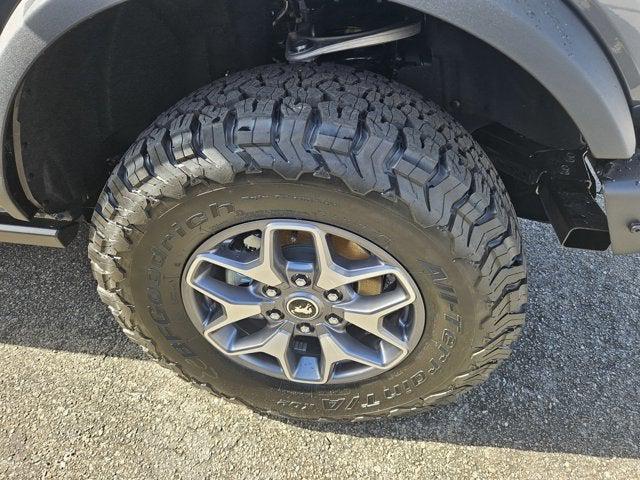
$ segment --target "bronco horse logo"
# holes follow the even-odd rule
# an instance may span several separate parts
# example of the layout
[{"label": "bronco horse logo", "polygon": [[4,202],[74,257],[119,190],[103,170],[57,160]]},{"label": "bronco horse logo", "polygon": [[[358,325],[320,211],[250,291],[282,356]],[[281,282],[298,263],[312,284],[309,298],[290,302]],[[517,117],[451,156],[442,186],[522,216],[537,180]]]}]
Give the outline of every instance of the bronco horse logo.
[{"label": "bronco horse logo", "polygon": [[294,316],[301,319],[309,319],[315,317],[318,313],[318,308],[316,304],[312,301],[306,299],[298,298],[294,299],[287,304],[288,311]]},{"label": "bronco horse logo", "polygon": [[307,316],[311,315],[314,313],[314,309],[312,305],[308,303],[303,306],[302,305],[296,306],[291,307],[292,313]]}]

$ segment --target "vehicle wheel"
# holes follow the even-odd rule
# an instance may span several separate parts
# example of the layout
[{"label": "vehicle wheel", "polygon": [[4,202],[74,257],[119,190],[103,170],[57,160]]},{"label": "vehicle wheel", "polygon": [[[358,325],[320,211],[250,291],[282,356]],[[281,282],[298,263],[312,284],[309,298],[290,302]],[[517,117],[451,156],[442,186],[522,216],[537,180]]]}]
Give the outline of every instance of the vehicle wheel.
[{"label": "vehicle wheel", "polygon": [[100,295],[127,333],[161,363],[216,394],[245,404],[258,411],[285,417],[349,421],[405,414],[446,402],[485,379],[509,353],[525,319],[526,277],[517,220],[502,182],[481,148],[450,116],[409,89],[375,74],[329,63],[320,66],[267,66],[228,76],[192,94],[162,116],[130,148],[106,185],[95,211],[89,252]]}]

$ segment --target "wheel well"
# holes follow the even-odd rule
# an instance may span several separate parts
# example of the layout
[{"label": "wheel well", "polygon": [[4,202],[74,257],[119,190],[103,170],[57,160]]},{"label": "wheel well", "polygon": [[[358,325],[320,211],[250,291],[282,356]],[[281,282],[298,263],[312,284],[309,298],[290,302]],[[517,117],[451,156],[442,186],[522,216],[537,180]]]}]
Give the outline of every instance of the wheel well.
[{"label": "wheel well", "polygon": [[[66,34],[41,56],[28,73],[16,102],[13,130],[15,158],[22,186],[30,200],[40,209],[51,213],[92,207],[114,163],[137,136],[156,116],[189,92],[225,74],[282,59],[284,33],[271,25],[282,4],[279,0],[130,0],[87,21]],[[367,0],[344,0],[331,3],[331,8],[348,9],[350,19],[362,18],[363,13],[384,18],[387,10],[395,16],[405,14],[425,18],[425,27],[421,36],[394,44],[335,56],[327,60],[356,64],[389,75],[420,91],[448,110],[472,132],[496,122],[542,144],[557,148],[575,148],[582,145],[579,131],[564,110],[548,91],[518,65],[485,43],[449,24],[390,3],[372,3]]]},{"label": "wheel well", "polygon": [[100,192],[111,167],[108,159],[117,158],[155,117],[189,92],[227,73],[271,62],[273,46],[270,3],[262,0],[131,0],[88,20],[64,36],[40,57],[24,81],[17,112],[20,161],[31,197],[46,211],[57,211],[92,205]]}]

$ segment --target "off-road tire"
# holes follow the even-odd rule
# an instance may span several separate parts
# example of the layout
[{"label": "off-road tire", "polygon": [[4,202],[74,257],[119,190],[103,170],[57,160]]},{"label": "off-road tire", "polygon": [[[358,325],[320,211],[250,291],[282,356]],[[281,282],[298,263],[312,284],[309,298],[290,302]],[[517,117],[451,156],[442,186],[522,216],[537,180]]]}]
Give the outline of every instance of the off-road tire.
[{"label": "off-road tire", "polygon": [[[93,216],[89,253],[100,296],[127,334],[161,364],[216,394],[245,404],[260,412],[295,418],[351,421],[400,415],[444,404],[483,380],[507,357],[523,326],[526,297],[526,272],[517,220],[503,183],[479,145],[451,116],[413,91],[379,75],[336,64],[296,66],[270,65],[228,76],[191,94],[161,116],[138,139],[118,164],[102,193]],[[327,222],[333,220],[380,244],[397,256],[418,283],[433,314],[419,349],[395,369],[360,385],[306,386],[260,376],[228,361],[197,333],[187,318],[178,293],[180,268],[197,245],[224,227],[266,216],[270,212]]]}]

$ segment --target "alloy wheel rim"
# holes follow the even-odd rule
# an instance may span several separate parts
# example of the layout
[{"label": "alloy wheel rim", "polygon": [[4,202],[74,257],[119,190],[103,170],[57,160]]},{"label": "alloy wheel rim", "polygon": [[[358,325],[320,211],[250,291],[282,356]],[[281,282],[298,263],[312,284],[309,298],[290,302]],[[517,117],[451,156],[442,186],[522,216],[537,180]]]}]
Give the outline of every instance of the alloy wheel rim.
[{"label": "alloy wheel rim", "polygon": [[306,384],[334,384],[356,382],[377,376],[395,367],[405,360],[417,345],[425,329],[425,312],[423,299],[415,282],[401,264],[387,252],[371,242],[346,230],[317,222],[281,219],[272,219],[245,223],[226,229],[204,242],[187,261],[181,281],[183,303],[191,321],[206,340],[230,360],[254,371],[273,377]]}]

